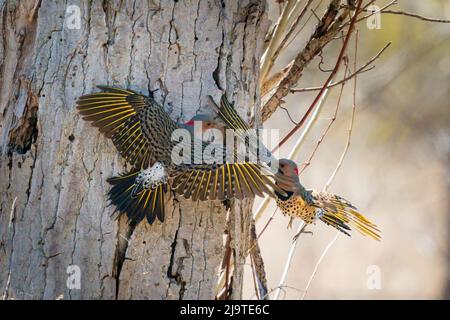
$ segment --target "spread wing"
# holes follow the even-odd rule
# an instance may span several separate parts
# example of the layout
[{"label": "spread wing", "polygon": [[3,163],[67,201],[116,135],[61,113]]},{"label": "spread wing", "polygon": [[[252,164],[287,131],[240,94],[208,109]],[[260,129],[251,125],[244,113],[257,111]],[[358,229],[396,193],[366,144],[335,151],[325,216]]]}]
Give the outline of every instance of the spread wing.
[{"label": "spread wing", "polygon": [[176,193],[184,195],[185,198],[192,198],[192,200],[223,200],[235,198],[240,199],[257,196],[263,196],[264,193],[274,196],[274,190],[283,194],[285,193],[272,181],[272,177],[268,174],[258,165],[254,163],[245,162],[243,163],[226,163],[218,165],[209,165],[203,164],[195,165],[179,166],[176,171],[172,186]]},{"label": "spread wing", "polygon": [[83,119],[89,122],[96,127],[107,137],[111,139],[121,155],[130,164],[137,167],[147,166],[151,158],[151,152],[148,142],[144,136],[138,114],[141,109],[147,106],[151,105],[149,98],[133,91],[103,86],[97,86],[103,91],[96,93],[90,94],[80,97],[77,102],[77,108]]},{"label": "spread wing", "polygon": [[[241,118],[232,104],[228,100],[225,94],[223,94],[220,101],[220,107],[214,104],[215,110],[219,117],[225,124],[230,129],[234,130],[236,136],[243,142],[247,145],[251,145],[256,141],[259,149],[258,152],[260,156],[259,162],[263,162],[268,165],[271,161],[276,160],[271,153],[258,137],[255,130],[251,130],[248,124]],[[266,160],[263,161],[262,154]],[[211,96],[210,99],[214,102]]]}]

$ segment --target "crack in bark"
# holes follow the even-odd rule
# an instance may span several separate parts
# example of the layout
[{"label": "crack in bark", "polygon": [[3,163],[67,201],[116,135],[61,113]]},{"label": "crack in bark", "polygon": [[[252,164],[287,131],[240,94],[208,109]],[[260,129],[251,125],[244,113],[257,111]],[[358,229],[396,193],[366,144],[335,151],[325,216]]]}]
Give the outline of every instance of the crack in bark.
[{"label": "crack in bark", "polygon": [[[221,62],[223,55],[223,50],[225,37],[224,32],[222,29],[222,33],[221,46],[220,44],[217,60],[217,66],[213,72],[212,76],[218,89],[222,90],[223,91],[224,89],[220,83]],[[220,15],[219,17],[219,22],[220,20]]]},{"label": "crack in bark", "polygon": [[[120,291],[120,277],[123,265],[126,259],[126,255],[130,240],[133,233],[135,229],[135,226],[129,225],[127,221],[126,222],[126,217],[120,217],[118,224],[118,234],[117,239],[118,243],[117,244],[113,262],[113,278],[115,278],[116,286],[115,295],[115,299],[118,300]],[[125,235],[121,235],[122,229],[125,229]]]},{"label": "crack in bark", "polygon": [[133,21],[131,28],[131,37],[130,44],[129,65],[127,78],[127,82],[128,88],[130,87],[132,80],[132,73],[134,60],[134,56],[136,56],[132,53],[135,51],[135,40],[136,36],[135,27],[139,19],[144,15],[139,15],[135,20],[134,17],[136,9],[136,0],[133,3],[133,7],[131,17]]},{"label": "crack in bark", "polygon": [[[186,257],[179,257],[176,262],[177,264],[177,268],[174,272],[173,268],[175,261],[176,249],[178,241],[178,237],[179,231],[181,227],[182,217],[182,211],[180,206],[179,209],[179,224],[174,236],[174,239],[171,245],[171,253],[168,267],[167,272],[167,276],[170,281],[167,291],[166,295],[167,297],[172,281],[175,281],[176,284],[180,286],[179,295],[179,300],[182,300],[186,289],[186,281],[184,281],[182,277],[181,272],[183,268],[183,262]],[[185,245],[185,239],[180,239],[183,241],[183,245]]]}]

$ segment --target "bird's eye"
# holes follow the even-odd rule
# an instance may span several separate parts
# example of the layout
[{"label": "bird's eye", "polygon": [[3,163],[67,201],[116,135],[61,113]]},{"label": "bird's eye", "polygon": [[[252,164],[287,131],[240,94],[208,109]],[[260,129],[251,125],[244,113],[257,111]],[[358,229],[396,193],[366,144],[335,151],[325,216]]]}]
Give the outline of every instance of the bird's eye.
[{"label": "bird's eye", "polygon": [[209,122],[208,121],[207,126],[211,126],[211,123]]},{"label": "bird's eye", "polygon": [[284,164],[282,164],[279,166],[283,168],[284,166]]}]

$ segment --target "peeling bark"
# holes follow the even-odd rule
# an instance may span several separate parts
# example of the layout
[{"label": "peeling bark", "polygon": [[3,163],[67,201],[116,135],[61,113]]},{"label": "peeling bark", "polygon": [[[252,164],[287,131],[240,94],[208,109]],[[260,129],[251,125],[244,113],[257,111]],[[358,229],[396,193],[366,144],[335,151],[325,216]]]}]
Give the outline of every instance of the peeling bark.
[{"label": "peeling bark", "polygon": [[[144,222],[131,231],[124,219],[111,220],[112,208],[107,206],[105,195],[109,189],[106,178],[123,169],[124,165],[111,143],[78,117],[75,110],[75,98],[95,90],[95,85],[106,84],[129,88],[144,93],[159,89],[154,94],[175,120],[187,120],[200,110],[209,110],[207,94],[219,97],[222,89],[227,91],[230,99],[240,106],[239,112],[247,119],[255,112],[248,107],[259,104],[258,79],[259,60],[265,32],[268,26],[265,3],[257,0],[237,1],[192,0],[188,1],[76,1],[72,2],[0,0],[0,178],[0,291],[15,299],[56,299],[62,295],[66,299],[208,299],[214,298],[218,270],[224,250],[223,235],[226,224],[226,209],[220,201],[197,203],[173,197],[169,200],[166,221],[149,226]],[[235,266],[232,287],[232,298],[241,298],[245,254],[250,244],[251,199],[231,204],[231,229]],[[80,29],[68,29],[65,19],[68,4],[80,6],[82,16]],[[68,278],[67,269],[69,265],[78,265],[81,271],[81,289],[69,289],[66,284]],[[17,196],[14,217],[9,225],[11,206]]]}]

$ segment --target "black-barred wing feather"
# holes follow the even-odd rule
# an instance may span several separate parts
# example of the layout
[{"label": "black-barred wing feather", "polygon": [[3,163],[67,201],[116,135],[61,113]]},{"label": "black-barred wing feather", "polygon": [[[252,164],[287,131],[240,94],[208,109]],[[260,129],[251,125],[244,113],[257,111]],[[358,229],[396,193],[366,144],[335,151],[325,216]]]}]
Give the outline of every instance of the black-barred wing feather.
[{"label": "black-barred wing feather", "polygon": [[174,179],[172,184],[172,188],[177,193],[182,195],[186,198],[191,198],[194,200],[223,200],[236,198],[241,199],[248,197],[261,196],[265,193],[269,194],[273,196],[273,190],[283,193],[285,192],[276,186],[269,175],[265,174],[259,165],[252,163],[224,163],[226,164],[214,165],[199,164],[197,165],[184,165],[180,166],[175,170]]},{"label": "black-barred wing feather", "polygon": [[130,90],[126,90],[102,86],[98,86],[103,92],[94,93],[80,97],[77,102],[77,107],[84,120],[91,122],[93,126],[98,127],[101,132],[111,139],[121,155],[132,165],[138,167],[146,166],[154,162],[148,142],[143,133],[138,114],[140,110],[149,104],[148,97]]}]

